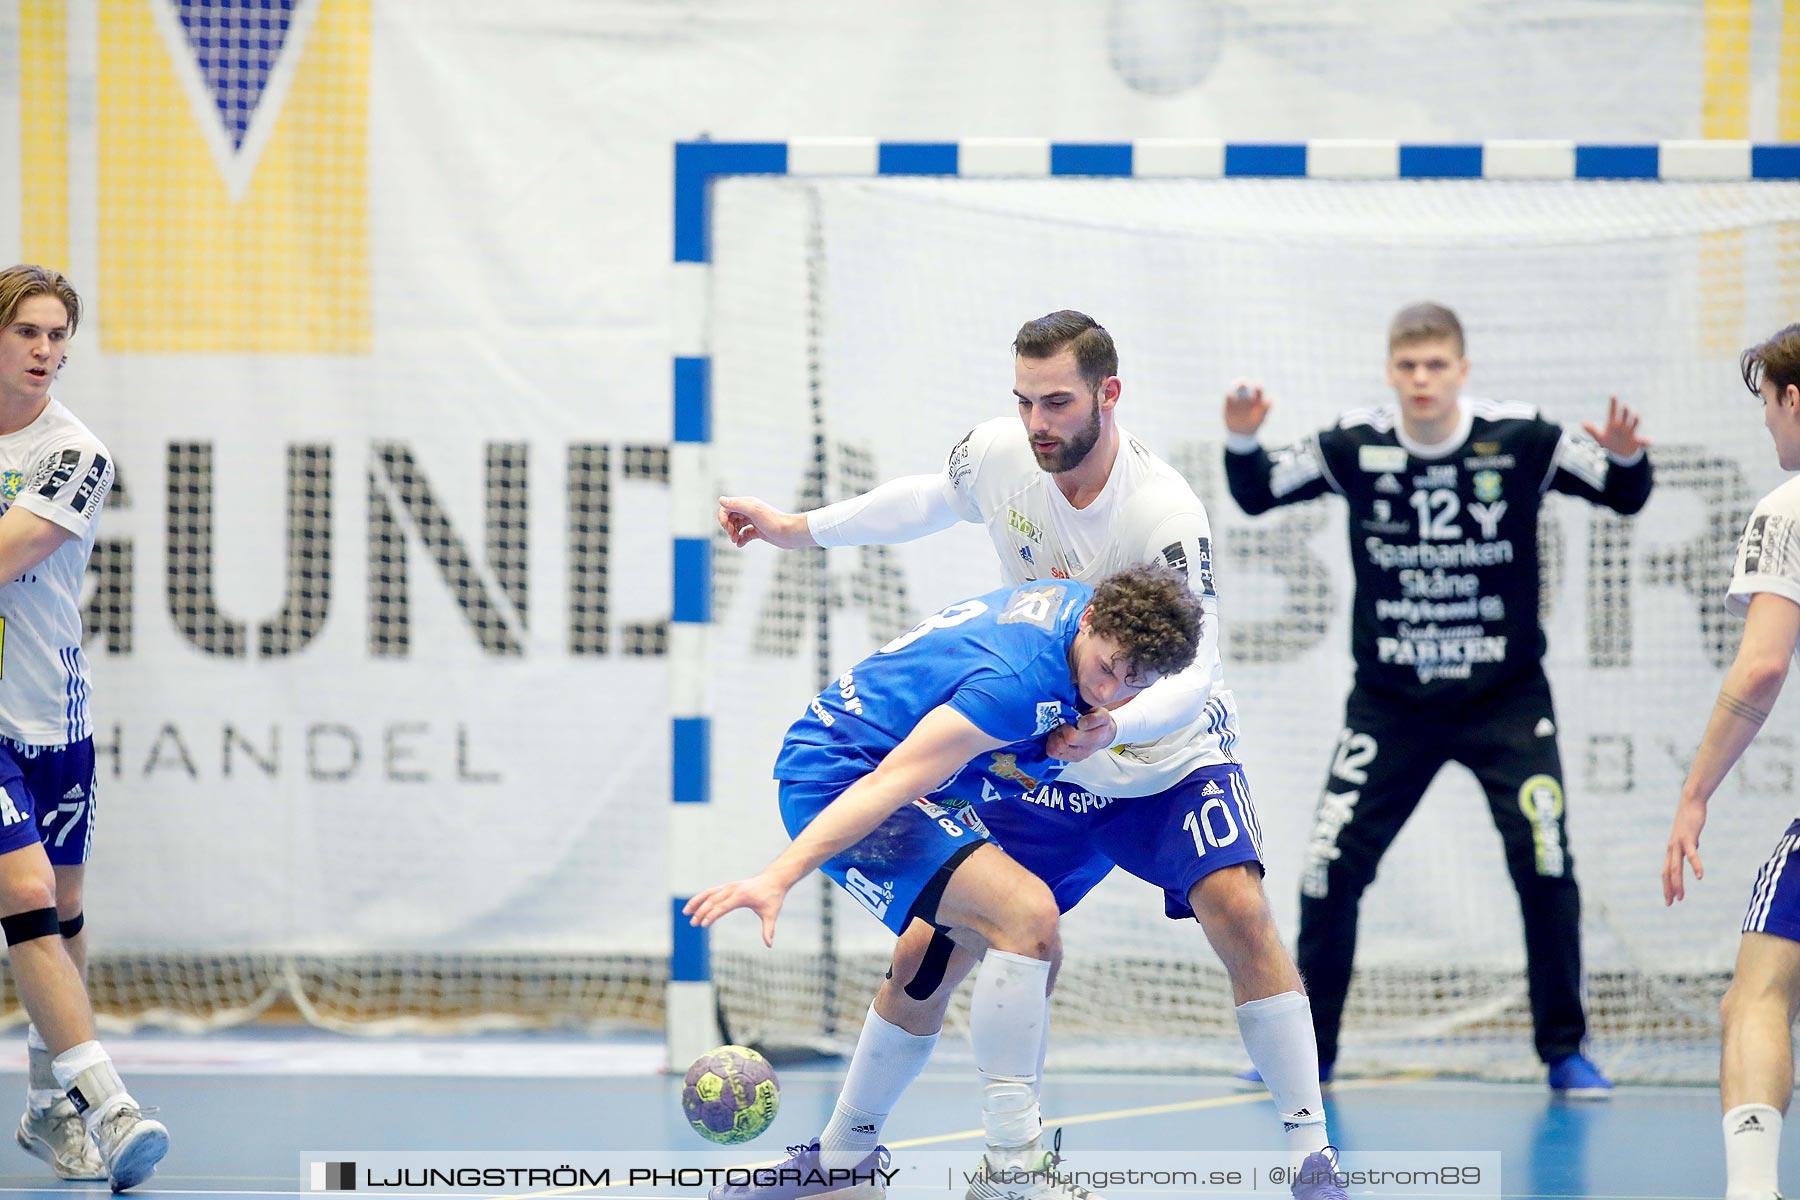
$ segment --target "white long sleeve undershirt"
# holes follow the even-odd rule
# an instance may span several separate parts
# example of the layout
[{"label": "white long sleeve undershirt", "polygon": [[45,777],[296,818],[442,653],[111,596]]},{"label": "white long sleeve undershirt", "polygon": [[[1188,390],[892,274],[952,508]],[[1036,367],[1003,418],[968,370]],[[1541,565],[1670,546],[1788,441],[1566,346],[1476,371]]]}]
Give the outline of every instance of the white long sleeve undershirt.
[{"label": "white long sleeve undershirt", "polygon": [[806,515],[809,530],[820,547],[876,545],[909,541],[950,528],[961,520],[945,492],[944,478],[940,473],[898,477],[877,486],[867,493],[814,510]]}]

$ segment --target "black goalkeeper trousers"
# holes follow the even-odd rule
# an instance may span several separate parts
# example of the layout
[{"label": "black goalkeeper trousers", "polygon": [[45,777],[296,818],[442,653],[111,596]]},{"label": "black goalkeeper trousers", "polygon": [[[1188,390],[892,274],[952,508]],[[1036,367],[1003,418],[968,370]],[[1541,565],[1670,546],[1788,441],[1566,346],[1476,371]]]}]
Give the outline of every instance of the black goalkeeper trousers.
[{"label": "black goalkeeper trousers", "polygon": [[1360,901],[1383,856],[1440,768],[1450,760],[1463,764],[1478,777],[1502,841],[1524,924],[1529,992],[1538,1057],[1549,1063],[1578,1051],[1587,1030],[1581,991],[1580,898],[1566,837],[1563,777],[1549,687],[1541,675],[1496,697],[1483,697],[1477,710],[1455,709],[1426,713],[1354,689],[1347,702],[1345,723],[1318,808],[1302,874],[1297,963],[1308,988],[1321,1064],[1334,1063],[1352,972]]}]

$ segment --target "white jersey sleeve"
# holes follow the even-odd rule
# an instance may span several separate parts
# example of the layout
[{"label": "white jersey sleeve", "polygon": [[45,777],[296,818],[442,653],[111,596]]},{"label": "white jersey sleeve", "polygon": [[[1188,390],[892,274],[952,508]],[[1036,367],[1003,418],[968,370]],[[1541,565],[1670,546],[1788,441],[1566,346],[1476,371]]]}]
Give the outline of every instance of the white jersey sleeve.
[{"label": "white jersey sleeve", "polygon": [[1007,463],[1000,470],[986,469],[991,458],[1004,458],[1005,454],[995,455],[996,448],[1008,446],[1013,442],[1024,445],[1024,434],[1015,418],[996,418],[977,426],[952,448],[946,460],[943,476],[950,502],[964,522],[985,523],[1004,496],[1013,489],[1016,465]]},{"label": "white jersey sleeve", "polygon": [[71,427],[41,451],[12,503],[66,529],[78,538],[89,539],[94,522],[113,483],[115,469],[104,446],[84,428]]},{"label": "white jersey sleeve", "polygon": [[1734,571],[1726,597],[1726,609],[1741,617],[1747,613],[1751,597],[1758,592],[1775,593],[1800,605],[1800,477],[1788,481],[1765,497],[1754,510],[1739,543]]},{"label": "white jersey sleeve", "polygon": [[821,547],[901,543],[919,538],[963,522],[982,523],[994,506],[994,495],[1005,492],[992,478],[997,472],[981,472],[991,450],[1007,432],[1018,433],[1017,421],[1000,419],[978,426],[952,447],[940,473],[902,477],[888,481],[862,495],[815,510],[806,516],[809,532]]},{"label": "white jersey sleeve", "polygon": [[943,476],[934,474],[901,477],[884,483],[859,496],[814,510],[806,516],[808,529],[820,547],[883,545],[909,541],[949,528],[961,519],[952,505]]}]

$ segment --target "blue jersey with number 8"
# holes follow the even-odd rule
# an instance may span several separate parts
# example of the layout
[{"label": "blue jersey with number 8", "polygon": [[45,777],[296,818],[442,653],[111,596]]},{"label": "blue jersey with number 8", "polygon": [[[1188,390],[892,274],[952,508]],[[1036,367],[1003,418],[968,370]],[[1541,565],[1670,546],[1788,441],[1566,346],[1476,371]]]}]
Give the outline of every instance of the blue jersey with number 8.
[{"label": "blue jersey with number 8", "polygon": [[1004,743],[1024,743],[1017,750],[1038,775],[1054,775],[1062,764],[1043,755],[1044,736],[1055,726],[1078,719],[1080,700],[1068,657],[1093,588],[1073,580],[1055,580],[1002,589],[942,609],[835,678],[790,728],[772,774],[779,779],[850,783],[871,771],[933,709],[947,704],[990,736]]}]

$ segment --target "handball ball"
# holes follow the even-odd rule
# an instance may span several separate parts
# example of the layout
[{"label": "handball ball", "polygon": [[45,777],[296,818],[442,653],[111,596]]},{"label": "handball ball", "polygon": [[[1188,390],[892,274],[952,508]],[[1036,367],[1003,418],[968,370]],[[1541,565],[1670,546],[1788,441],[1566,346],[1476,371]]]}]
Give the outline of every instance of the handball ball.
[{"label": "handball ball", "polygon": [[686,1072],[681,1102],[687,1119],[700,1136],[719,1144],[737,1144],[749,1141],[763,1133],[773,1121],[779,1108],[779,1081],[771,1065],[757,1050],[728,1044],[699,1057]]}]

